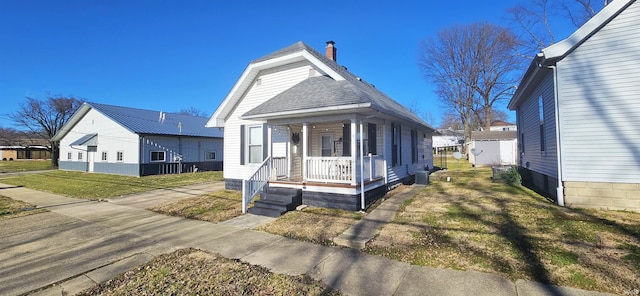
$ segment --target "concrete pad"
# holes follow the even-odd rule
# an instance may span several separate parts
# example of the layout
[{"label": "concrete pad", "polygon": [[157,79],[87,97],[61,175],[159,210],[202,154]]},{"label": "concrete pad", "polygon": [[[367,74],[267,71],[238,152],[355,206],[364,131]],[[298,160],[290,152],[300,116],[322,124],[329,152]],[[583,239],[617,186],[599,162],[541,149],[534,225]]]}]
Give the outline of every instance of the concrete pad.
[{"label": "concrete pad", "polygon": [[248,213],[220,223],[219,224],[232,226],[244,229],[251,229],[276,220],[276,218],[272,217],[256,215]]},{"label": "concrete pad", "polygon": [[253,253],[240,259],[250,264],[263,266],[274,272],[292,275],[298,275],[308,273],[314,269],[318,264],[339,250],[338,249],[316,245],[291,239],[283,238],[264,248],[260,249]]},{"label": "concrete pad", "polygon": [[[393,295],[405,276],[412,267],[408,264],[376,256],[366,255],[358,251],[342,249],[338,251],[336,248],[336,252],[318,264],[318,265],[309,275],[316,279],[321,280],[334,289],[337,289],[348,295]],[[417,293],[420,295],[425,293]]]},{"label": "concrete pad", "polygon": [[472,271],[461,271],[437,268],[417,266],[412,266],[409,272],[402,281],[399,286],[394,295],[451,295],[498,296],[507,296],[516,295],[516,289],[514,284],[510,280],[499,275]]},{"label": "concrete pad", "polygon": [[146,253],[140,253],[120,260],[87,273],[86,276],[94,282],[101,283],[114,278],[120,274],[133,269],[146,263],[152,260],[156,256]]},{"label": "concrete pad", "polygon": [[593,291],[589,291],[585,290],[567,287],[563,287],[535,282],[522,280],[517,280],[515,284],[517,291],[517,295],[522,296],[547,296],[545,295],[553,296],[557,295],[568,296],[613,296],[614,294]]},{"label": "concrete pad", "polygon": [[217,253],[227,258],[239,259],[257,251],[285,238],[280,236],[269,234],[264,232],[244,230],[240,230],[230,234],[222,236],[201,244],[195,245],[195,247]]}]

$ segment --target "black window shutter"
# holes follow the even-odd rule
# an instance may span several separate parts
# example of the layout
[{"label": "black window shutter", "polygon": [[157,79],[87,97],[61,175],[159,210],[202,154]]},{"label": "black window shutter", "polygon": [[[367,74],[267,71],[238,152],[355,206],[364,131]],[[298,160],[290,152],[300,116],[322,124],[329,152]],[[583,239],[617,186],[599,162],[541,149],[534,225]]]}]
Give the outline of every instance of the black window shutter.
[{"label": "black window shutter", "polygon": [[391,131],[392,155],[392,166],[396,166],[398,162],[397,159],[397,132],[395,129],[395,124],[393,123],[391,123]]},{"label": "black window shutter", "polygon": [[374,155],[377,155],[377,145],[376,128],[376,124],[373,124],[369,123],[368,126],[368,142],[369,152]]},{"label": "black window shutter", "polygon": [[245,165],[245,154],[246,156],[245,149],[246,145],[245,144],[246,135],[245,134],[246,130],[246,126],[241,124],[240,129],[240,165]]},{"label": "black window shutter", "polygon": [[347,124],[343,124],[343,137],[342,135],[343,141],[343,149],[342,156],[351,156],[351,142],[350,144],[351,136],[351,127],[350,123],[345,123]]},{"label": "black window shutter", "polygon": [[263,145],[263,160],[265,160],[268,156],[269,147],[268,138],[268,128],[266,122],[262,127],[263,133],[263,137],[262,141]]},{"label": "black window shutter", "polygon": [[397,125],[399,138],[398,143],[398,154],[399,158],[398,163],[400,165],[402,165],[402,131],[402,126],[399,125],[398,126]]}]

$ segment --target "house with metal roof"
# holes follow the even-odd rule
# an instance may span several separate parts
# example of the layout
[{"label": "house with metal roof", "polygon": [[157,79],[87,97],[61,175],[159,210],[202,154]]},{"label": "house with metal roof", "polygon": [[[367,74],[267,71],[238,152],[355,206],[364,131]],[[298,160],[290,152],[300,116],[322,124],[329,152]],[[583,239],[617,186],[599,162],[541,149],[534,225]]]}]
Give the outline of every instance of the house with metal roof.
[{"label": "house with metal roof", "polygon": [[383,196],[389,188],[402,182],[411,182],[417,172],[433,169],[432,138],[434,130],[414,114],[366,81],[348,71],[337,63],[337,50],[333,41],[328,41],[325,56],[304,43],[299,42],[250,62],[240,77],[209,120],[207,127],[224,128],[225,144],[224,178],[227,189],[243,190],[243,211],[247,211],[247,204],[260,192],[261,197],[249,211],[253,213],[277,216],[293,208],[298,204],[356,210],[364,209],[377,198]]},{"label": "house with metal roof", "polygon": [[223,129],[205,127],[208,118],[158,111],[147,110],[95,103],[84,103],[52,139],[60,142],[60,150],[59,169],[67,170],[138,176],[214,170],[221,170],[223,163]]},{"label": "house with metal roof", "polygon": [[637,55],[640,44],[640,3],[635,0],[617,0],[611,2],[569,37],[540,51],[532,61],[509,104],[509,109],[516,111],[519,141],[519,165],[524,184],[555,199],[559,205],[634,210],[640,212],[640,60]]}]

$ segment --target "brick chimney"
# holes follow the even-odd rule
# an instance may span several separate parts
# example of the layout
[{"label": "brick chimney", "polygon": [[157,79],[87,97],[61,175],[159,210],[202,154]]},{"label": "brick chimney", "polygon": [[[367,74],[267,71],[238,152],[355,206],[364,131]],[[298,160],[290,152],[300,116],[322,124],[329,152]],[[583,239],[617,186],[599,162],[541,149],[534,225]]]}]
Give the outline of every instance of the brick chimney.
[{"label": "brick chimney", "polygon": [[326,42],[327,46],[326,47],[326,57],[327,57],[335,62],[337,62],[337,49],[338,48],[334,47],[335,42],[330,40]]}]

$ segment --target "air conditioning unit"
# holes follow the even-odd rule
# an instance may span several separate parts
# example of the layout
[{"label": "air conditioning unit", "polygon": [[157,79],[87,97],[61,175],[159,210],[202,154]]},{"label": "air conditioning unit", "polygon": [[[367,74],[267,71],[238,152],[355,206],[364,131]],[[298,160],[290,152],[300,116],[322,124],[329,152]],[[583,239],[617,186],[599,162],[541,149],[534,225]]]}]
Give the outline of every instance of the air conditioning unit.
[{"label": "air conditioning unit", "polygon": [[419,185],[428,185],[429,181],[429,172],[427,171],[416,171],[415,179],[415,183]]}]

